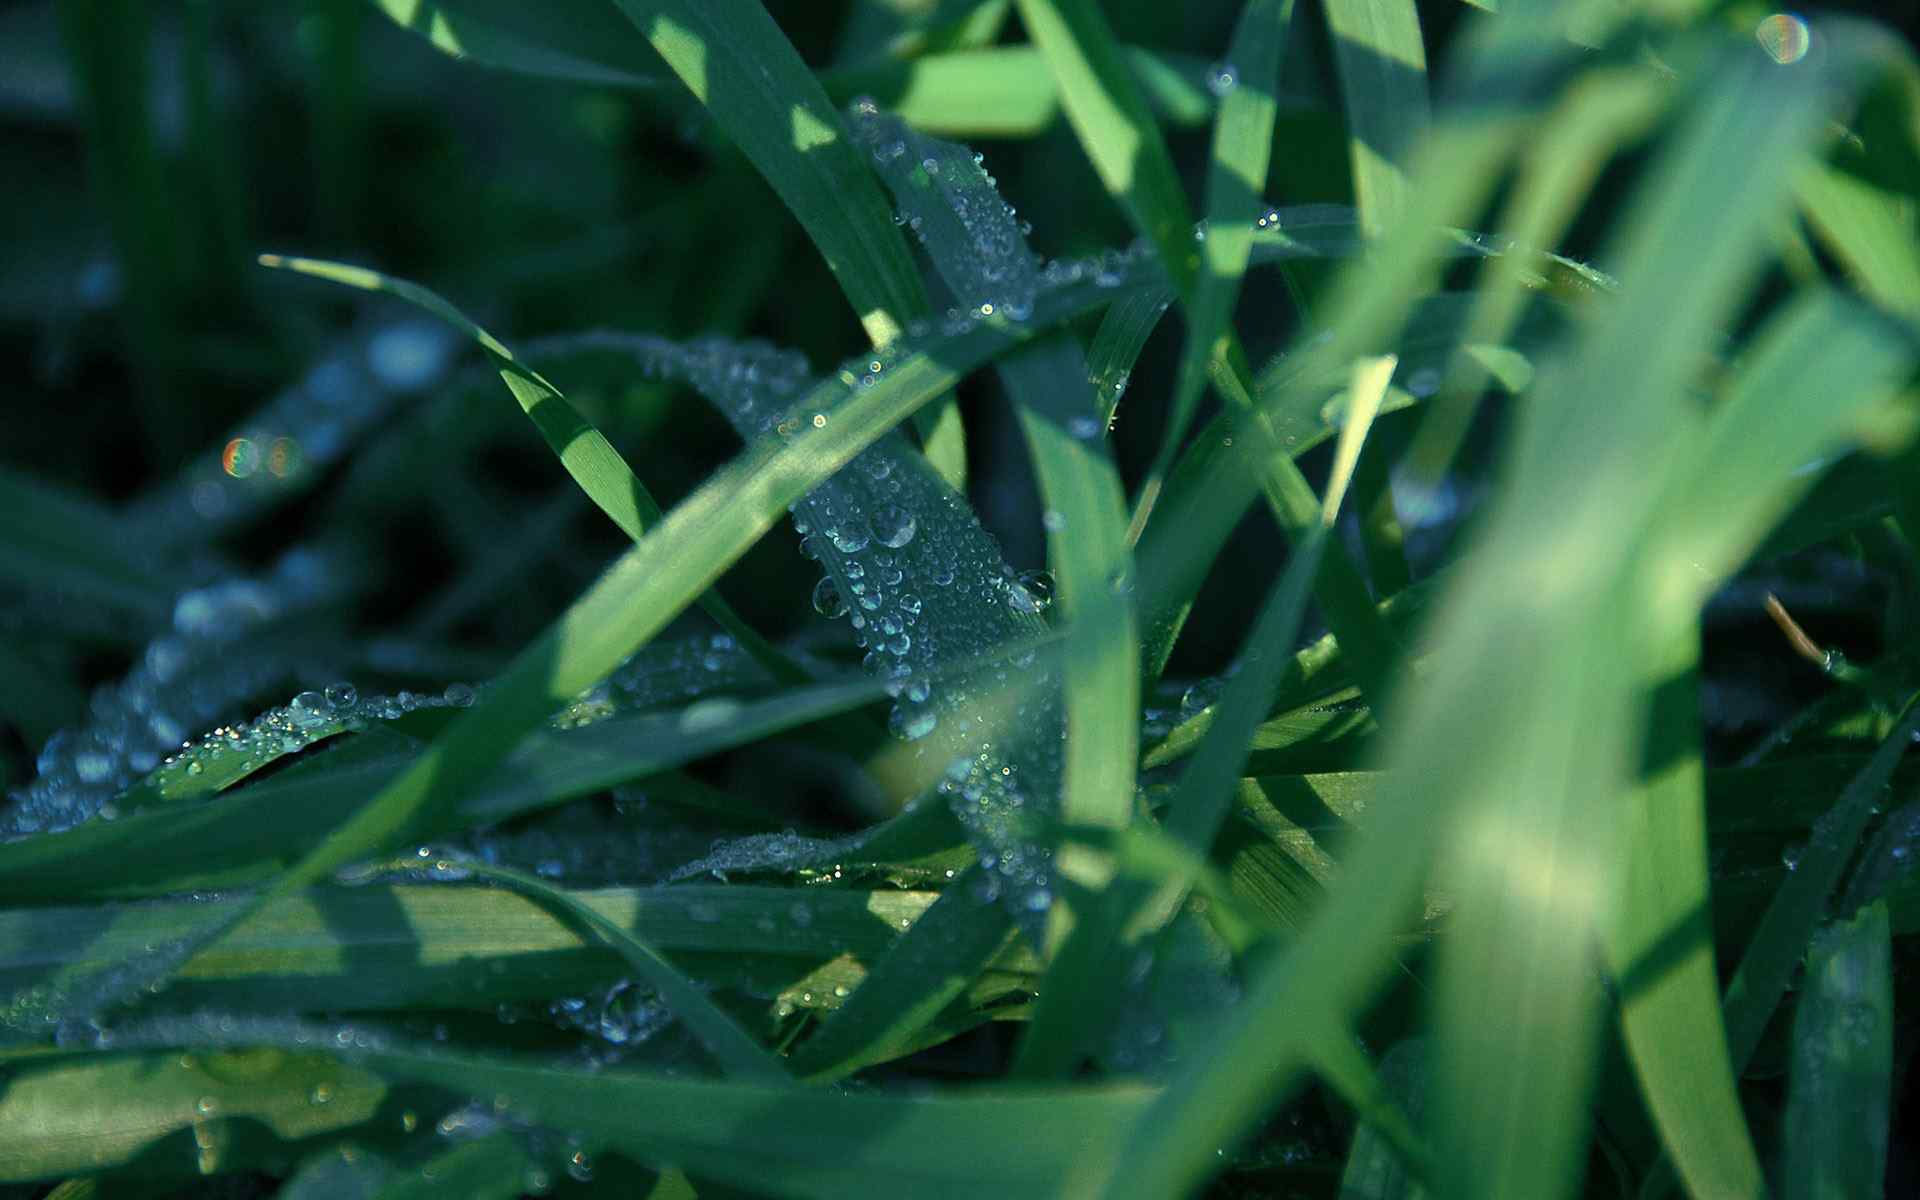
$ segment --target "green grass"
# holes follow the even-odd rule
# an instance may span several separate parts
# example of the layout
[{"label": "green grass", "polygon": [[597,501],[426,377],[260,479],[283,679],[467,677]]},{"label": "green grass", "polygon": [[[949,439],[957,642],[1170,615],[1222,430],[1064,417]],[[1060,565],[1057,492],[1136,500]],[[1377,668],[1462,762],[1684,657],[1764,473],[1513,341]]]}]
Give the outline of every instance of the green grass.
[{"label": "green grass", "polygon": [[[1180,7],[1070,0],[770,5],[754,0],[318,0],[287,13],[203,0],[182,24],[102,0],[63,0],[17,28],[19,61],[70,70],[73,96],[44,119],[90,166],[32,185],[63,201],[0,275],[0,322],[40,421],[0,462],[0,1194],[422,1197],[553,1195],[1472,1198],[1874,1196],[1915,1170],[1900,1056],[1920,1025],[1897,1001],[1920,924],[1920,817],[1908,755],[1920,717],[1920,419],[1912,386],[1920,360],[1920,71],[1900,38],[1871,22],[1713,3],[1460,5],[1392,0],[1200,0]],[[37,164],[35,142],[0,135],[0,163]],[[148,92],[180,73],[183,127]],[[243,97],[273,117],[219,136]],[[312,164],[277,141],[296,111]]]}]

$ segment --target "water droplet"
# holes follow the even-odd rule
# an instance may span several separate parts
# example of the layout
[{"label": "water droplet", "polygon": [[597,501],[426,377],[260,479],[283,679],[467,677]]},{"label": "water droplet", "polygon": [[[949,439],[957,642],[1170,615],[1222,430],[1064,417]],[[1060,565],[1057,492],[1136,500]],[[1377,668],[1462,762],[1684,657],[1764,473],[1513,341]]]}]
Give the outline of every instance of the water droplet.
[{"label": "water droplet", "polygon": [[1053,509],[1048,509],[1043,513],[1042,524],[1045,530],[1050,533],[1059,533],[1067,529],[1068,521],[1065,514]]},{"label": "water droplet", "polygon": [[823,577],[816,585],[812,593],[812,607],[821,615],[830,619],[837,619],[847,614],[849,608],[841,595],[837,585],[831,577]]},{"label": "water droplet", "polygon": [[1016,584],[1009,593],[1009,603],[1019,611],[1031,613],[1045,612],[1052,604],[1055,592],[1054,578],[1047,571],[1029,570],[1019,574]]},{"label": "water droplet", "polygon": [[1237,85],[1238,75],[1236,68],[1230,63],[1216,63],[1210,68],[1207,78],[1208,89],[1217,98],[1224,98]]},{"label": "water droplet", "polygon": [[454,707],[463,708],[471,706],[474,700],[474,690],[469,685],[459,682],[455,682],[447,685],[443,692],[443,698],[447,704]]},{"label": "water droplet", "polygon": [[325,688],[324,696],[329,705],[336,710],[351,709],[357,701],[358,693],[354,686],[348,683],[336,683]]},{"label": "water droplet", "polygon": [[325,723],[331,718],[331,707],[320,692],[304,691],[295,696],[289,706],[289,715],[296,725],[309,728]]},{"label": "water droplet", "polygon": [[1805,846],[1796,844],[1789,844],[1781,851],[1781,861],[1786,870],[1790,872],[1797,870],[1805,853]]},{"label": "water droplet", "polygon": [[888,505],[877,511],[873,516],[871,523],[874,539],[884,546],[898,548],[905,546],[913,539],[917,529],[917,521],[912,513],[899,505]]},{"label": "water droplet", "polygon": [[907,741],[915,741],[931,733],[937,725],[937,716],[932,710],[908,705],[898,705],[889,716],[889,729],[895,736]]}]

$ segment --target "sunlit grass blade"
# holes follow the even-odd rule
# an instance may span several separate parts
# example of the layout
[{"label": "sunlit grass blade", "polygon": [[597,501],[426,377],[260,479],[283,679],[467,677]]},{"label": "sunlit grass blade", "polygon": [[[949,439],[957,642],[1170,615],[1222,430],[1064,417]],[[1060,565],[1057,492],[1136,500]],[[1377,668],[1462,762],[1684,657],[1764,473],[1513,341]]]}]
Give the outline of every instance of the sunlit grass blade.
[{"label": "sunlit grass blade", "polygon": [[1366,235],[1374,238],[1400,221],[1410,207],[1408,167],[1414,149],[1430,122],[1425,51],[1418,14],[1412,0],[1325,0],[1326,18],[1342,88],[1354,190]]},{"label": "sunlit grass blade", "polygon": [[[927,307],[909,250],[876,183],[819,82],[758,0],[615,0],[619,7],[767,180],[818,247],[876,346],[892,344]],[[929,412],[919,426],[928,458],[955,487],[963,483],[966,470],[964,443],[957,409],[950,396]]]},{"label": "sunlit grass blade", "polygon": [[1810,164],[1796,180],[1796,195],[1807,218],[1823,244],[1840,259],[1847,272],[1864,293],[1890,311],[1911,319],[1920,318],[1920,251],[1911,214],[1902,212],[1909,201],[1831,165]]},{"label": "sunlit grass blade", "polygon": [[1813,940],[1794,1026],[1794,1049],[1786,1122],[1793,1135],[1784,1140],[1781,1193],[1785,1200],[1873,1200],[1885,1193],[1894,1048],[1894,996],[1891,941],[1886,906],[1876,903],[1821,931]]},{"label": "sunlit grass blade", "polygon": [[[920,55],[907,60],[857,64],[825,70],[820,80],[831,96],[845,104],[865,95],[897,114],[918,130],[939,136],[1015,138],[1039,136],[1058,120],[1058,90],[1034,47],[1027,45],[992,45]],[[1128,45],[1122,53],[1147,100],[1157,114],[1176,128],[1201,125],[1211,116],[1217,104],[1207,85],[1209,68],[1203,60]],[[1294,90],[1280,97],[1291,107],[1311,103],[1311,97]]]},{"label": "sunlit grass blade", "polygon": [[[68,1057],[42,1065],[12,1064],[5,1093],[0,1095],[0,1181],[29,1182],[124,1165],[149,1146],[171,1135],[183,1140],[180,1176],[188,1175],[194,1158],[187,1131],[216,1119],[202,1151],[207,1167],[225,1170],[240,1164],[224,1162],[217,1148],[228,1138],[216,1130],[218,1120],[256,1121],[278,1138],[297,1139],[348,1128],[370,1119],[379,1108],[389,1088],[373,1073],[308,1053],[241,1049],[194,1057],[177,1053]],[[317,1089],[326,1102],[313,1102]]]},{"label": "sunlit grass blade", "polygon": [[455,860],[454,869],[503,884],[585,926],[627,961],[729,1073],[752,1080],[783,1082],[790,1078],[782,1064],[652,947],[634,933],[569,892],[522,872],[478,862]]},{"label": "sunlit grass blade", "polygon": [[1608,946],[1621,989],[1621,1020],[1628,1053],[1675,1165],[1692,1190],[1703,1194],[1758,1195],[1763,1181],[1735,1089],[1733,1064],[1720,1049],[1728,1042],[1716,1004],[1718,985],[1708,918],[1709,882],[1698,720],[1690,699],[1699,651],[1693,616],[1712,581],[1724,577],[1810,480],[1797,470],[1806,455],[1823,453],[1865,407],[1886,397],[1908,370],[1915,352],[1908,339],[1866,310],[1829,293],[1815,293],[1788,308],[1762,331],[1704,430],[1696,453],[1711,469],[1678,476],[1666,510],[1672,514],[1654,559],[1654,571],[1673,573],[1669,632],[1647,665],[1652,713],[1646,760],[1659,768],[1632,793],[1626,830],[1626,877]]},{"label": "sunlit grass blade", "polygon": [[[637,542],[663,517],[657,502],[606,437],[541,374],[523,365],[506,346],[437,294],[416,284],[361,267],[304,258],[261,255],[261,265],[282,268],[356,288],[395,295],[444,320],[480,345],[495,365],[503,381],[576,483],[622,531]],[[778,678],[790,683],[804,681],[808,674],[745,622],[717,592],[709,590],[698,601],[719,624]]]},{"label": "sunlit grass blade", "polygon": [[1006,946],[1015,933],[1010,915],[988,897],[979,868],[958,876],[920,920],[874,966],[841,1008],[797,1050],[791,1063],[795,1073],[813,1081],[836,1079],[910,1049],[914,1039]]}]

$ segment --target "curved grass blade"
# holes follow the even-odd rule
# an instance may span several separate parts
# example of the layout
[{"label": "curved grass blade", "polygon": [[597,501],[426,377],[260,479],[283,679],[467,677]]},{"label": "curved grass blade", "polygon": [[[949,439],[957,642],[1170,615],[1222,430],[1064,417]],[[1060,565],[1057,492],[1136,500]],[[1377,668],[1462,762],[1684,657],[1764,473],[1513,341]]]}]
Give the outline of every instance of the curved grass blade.
[{"label": "curved grass blade", "polygon": [[1781,1191],[1786,1200],[1874,1200],[1884,1194],[1888,1146],[1893,1059],[1894,1007],[1891,940],[1886,905],[1876,902],[1846,921],[1830,925],[1815,936],[1808,956],[1806,978],[1794,1025],[1794,1048],[1786,1121],[1794,1135],[1785,1139]]},{"label": "curved grass blade", "polygon": [[1355,193],[1366,237],[1376,238],[1403,218],[1411,205],[1407,163],[1431,120],[1427,86],[1425,51],[1417,12],[1412,0],[1324,0],[1324,8],[1343,95]]},{"label": "curved grass blade", "polygon": [[[508,348],[439,295],[419,285],[364,268],[305,258],[261,255],[260,265],[288,270],[356,288],[397,296],[445,321],[479,344],[492,360],[506,386],[526,412],[575,482],[622,531],[637,542],[663,517],[658,504],[611,443],[543,376],[522,364]],[[702,594],[699,604],[779,680],[789,683],[805,682],[809,674],[746,624],[716,590]]]},{"label": "curved grass blade", "polygon": [[[620,8],[767,180],[818,247],[876,346],[889,346],[927,307],[910,252],[883,198],[822,87],[758,0],[615,0]],[[925,451],[942,476],[957,487],[965,482],[965,451],[957,406],[948,396],[919,424]]]},{"label": "curved grass blade", "polygon": [[754,1080],[784,1082],[790,1079],[785,1067],[639,936],[571,893],[521,872],[478,862],[455,860],[453,869],[504,884],[584,926],[626,960],[729,1073]]}]

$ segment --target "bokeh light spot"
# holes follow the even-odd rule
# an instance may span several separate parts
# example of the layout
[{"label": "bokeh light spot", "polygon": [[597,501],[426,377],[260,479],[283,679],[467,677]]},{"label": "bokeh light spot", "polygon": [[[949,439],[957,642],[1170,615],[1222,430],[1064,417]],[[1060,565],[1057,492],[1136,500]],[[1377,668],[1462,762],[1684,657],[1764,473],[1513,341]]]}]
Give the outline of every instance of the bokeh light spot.
[{"label": "bokeh light spot", "polygon": [[1812,37],[1810,28],[1804,19],[1791,13],[1779,12],[1770,15],[1761,20],[1756,28],[1756,38],[1761,46],[1776,63],[1787,65],[1800,61],[1810,50]]}]

